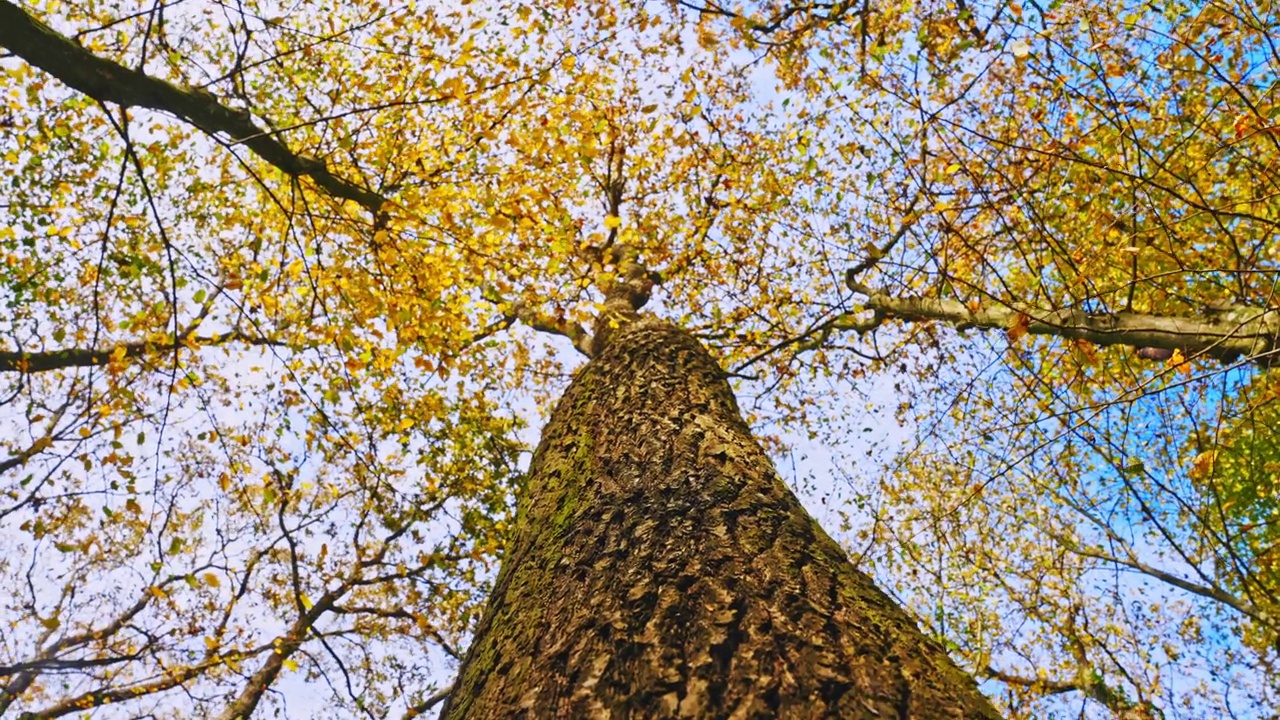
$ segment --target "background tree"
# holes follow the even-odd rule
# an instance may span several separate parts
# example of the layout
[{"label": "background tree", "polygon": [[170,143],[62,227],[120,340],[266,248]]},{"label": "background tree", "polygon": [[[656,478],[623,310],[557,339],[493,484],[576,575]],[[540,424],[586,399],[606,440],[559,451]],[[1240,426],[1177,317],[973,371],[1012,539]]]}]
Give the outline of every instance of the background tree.
[{"label": "background tree", "polygon": [[[1274,11],[1268,4],[956,3],[721,6],[547,2],[448,7],[87,3],[22,7],[0,0],[0,45],[7,48],[4,121],[3,334],[3,587],[17,589],[4,604],[2,708],[51,717],[127,701],[126,712],[185,715],[194,704],[230,715],[257,706],[306,716],[296,679],[325,680],[334,712],[369,714],[403,698],[425,711],[442,687],[505,541],[527,422],[561,387],[627,247],[663,277],[654,308],[689,329],[731,368],[749,420],[774,451],[842,447],[858,458],[814,463],[791,480],[845,522],[847,543],[988,686],[1013,717],[1073,709],[1105,716],[1256,716],[1275,703],[1274,508],[1265,464],[1243,471],[1274,393],[1265,368],[1273,348]],[[866,403],[887,404],[918,439],[879,465],[846,441],[880,418]],[[890,318],[1002,327],[1006,334],[960,336],[933,323],[894,324]],[[847,486],[816,485],[831,467],[848,473]]]}]

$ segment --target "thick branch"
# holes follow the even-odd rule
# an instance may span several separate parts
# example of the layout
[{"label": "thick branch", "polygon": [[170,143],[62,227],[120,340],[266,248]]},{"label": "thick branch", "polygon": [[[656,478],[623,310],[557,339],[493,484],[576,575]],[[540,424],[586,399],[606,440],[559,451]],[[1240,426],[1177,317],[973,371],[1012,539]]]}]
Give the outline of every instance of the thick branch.
[{"label": "thick branch", "polygon": [[1200,355],[1231,363],[1243,357],[1264,365],[1280,363],[1280,310],[1238,306],[1222,311],[1206,311],[1202,317],[1166,316],[1126,312],[1092,314],[1077,310],[1046,310],[1023,304],[970,306],[958,301],[916,297],[895,297],[860,284],[852,277],[846,277],[846,284],[850,289],[867,297],[864,307],[880,317],[912,321],[942,321],[960,328],[1009,329],[1021,326],[1028,333],[1084,340],[1102,346],[1120,345],[1181,351],[1188,356]]},{"label": "thick branch", "polygon": [[189,344],[185,339],[182,343],[158,345],[140,342],[123,344],[109,349],[73,348],[41,352],[0,351],[0,373],[12,372],[33,373],[77,367],[89,367],[107,365],[118,348],[123,348],[123,359],[131,359],[145,355],[171,352],[178,347],[219,345],[235,341],[245,342],[251,345],[266,345],[274,342],[263,338],[248,336],[240,332],[233,331],[212,336],[193,338]]},{"label": "thick branch", "polygon": [[[0,677],[14,675],[13,679],[0,691],[0,716],[32,685],[42,672],[72,668],[85,668],[135,660],[138,654],[89,659],[59,659],[59,654],[96,642],[111,638],[147,608],[155,597],[154,588],[147,588],[135,603],[106,625],[95,629],[87,629],[65,637],[51,644],[29,661],[10,666],[0,667]],[[148,692],[157,692],[173,686],[162,682],[129,685],[125,690],[99,689],[60,703],[39,713],[28,713],[24,717],[56,717],[83,707],[79,702],[91,702],[91,706],[107,704]],[[172,577],[160,583],[161,588],[175,581]]]},{"label": "thick branch", "polygon": [[198,676],[221,662],[211,661],[188,667],[173,669],[164,676],[148,682],[129,685],[118,688],[95,690],[70,698],[49,707],[36,711],[24,713],[20,716],[23,720],[47,720],[77,713],[83,713],[88,709],[116,703],[171,689]]},{"label": "thick branch", "polygon": [[[142,696],[158,693],[175,688],[227,662],[227,656],[206,659],[194,665],[173,667],[151,680],[109,689],[97,689],[66,699],[46,708],[21,714],[21,720],[48,720],[78,713],[83,714],[89,709],[136,699]],[[235,655],[235,661],[241,661],[274,649],[268,645]]]},{"label": "thick branch", "polygon": [[449,698],[455,687],[451,685],[441,690],[424,700],[411,706],[403,716],[403,720],[411,720],[427,713],[437,705]]},{"label": "thick branch", "polygon": [[580,324],[561,318],[549,316],[536,310],[522,301],[518,301],[512,305],[513,317],[537,331],[559,335],[569,339],[577,350],[587,357],[591,356],[591,339],[589,334]]},{"label": "thick branch", "polygon": [[123,107],[143,107],[170,113],[212,135],[222,134],[247,147],[262,159],[291,176],[307,176],[332,196],[353,201],[376,214],[384,202],[383,196],[331,174],[321,159],[293,152],[271,132],[257,126],[248,111],[228,108],[207,91],[175,85],[95,55],[7,0],[0,0],[0,44],[31,64],[49,73],[67,85],[98,101],[113,103]]},{"label": "thick branch", "polygon": [[241,693],[217,716],[219,720],[246,720],[252,716],[263,696],[274,683],[289,657],[301,647],[305,638],[320,618],[331,610],[336,602],[348,591],[349,586],[345,584],[328,592],[294,622],[286,633],[273,642],[274,650],[246,683]]},{"label": "thick branch", "polygon": [[1266,612],[1217,587],[1198,584],[1150,565],[1137,559],[1131,550],[1126,547],[1129,558],[1122,558],[1096,549],[1072,546],[1071,550],[1079,555],[1130,568],[1190,593],[1221,603],[1253,619],[1269,625],[1272,621]]}]

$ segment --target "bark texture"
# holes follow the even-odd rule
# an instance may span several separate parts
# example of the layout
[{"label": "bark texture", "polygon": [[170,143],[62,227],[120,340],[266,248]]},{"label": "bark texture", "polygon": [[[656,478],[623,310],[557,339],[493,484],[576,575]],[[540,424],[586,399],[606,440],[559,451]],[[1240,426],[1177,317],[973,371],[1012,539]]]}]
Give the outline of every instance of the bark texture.
[{"label": "bark texture", "polygon": [[571,384],[546,427],[521,498],[515,535],[482,621],[442,718],[723,718],[990,719],[1000,717],[969,678],[863,573],[801,507],[750,432],[719,366],[694,338],[669,323],[648,317],[627,323],[597,339],[598,352]]}]

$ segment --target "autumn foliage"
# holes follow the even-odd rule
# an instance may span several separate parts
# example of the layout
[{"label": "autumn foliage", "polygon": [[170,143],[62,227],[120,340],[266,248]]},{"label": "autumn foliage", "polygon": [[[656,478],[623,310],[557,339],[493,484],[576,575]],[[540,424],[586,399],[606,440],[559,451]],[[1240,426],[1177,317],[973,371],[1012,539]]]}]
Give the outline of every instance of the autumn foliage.
[{"label": "autumn foliage", "polygon": [[1012,717],[1257,717],[1280,702],[1280,514],[1276,441],[1280,152],[1276,7],[1240,0],[1203,2],[705,2],[273,3],[0,2],[0,304],[0,714],[63,718],[108,705],[122,716],[311,716],[318,706],[339,716],[425,713],[442,701],[498,566],[537,429],[582,356],[609,289],[631,282],[653,296],[649,308],[693,332],[729,370],[748,420],[822,521]]}]

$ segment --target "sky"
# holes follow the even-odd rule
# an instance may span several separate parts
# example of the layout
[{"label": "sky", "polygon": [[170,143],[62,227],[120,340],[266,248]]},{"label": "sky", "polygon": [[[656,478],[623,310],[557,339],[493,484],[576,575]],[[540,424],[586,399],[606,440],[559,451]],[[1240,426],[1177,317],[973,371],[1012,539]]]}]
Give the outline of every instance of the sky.
[{"label": "sky", "polygon": [[[782,437],[786,449],[774,454],[780,473],[797,489],[802,501],[820,522],[855,552],[865,545],[856,536],[878,511],[875,479],[880,466],[865,464],[866,452],[879,462],[910,446],[914,425],[899,423],[893,416],[901,397],[890,374],[859,384],[861,395],[849,395],[850,380],[809,378],[803,390],[820,392],[826,416],[840,418],[839,427],[850,431],[838,437],[810,438],[807,434],[773,422],[766,413],[756,424],[757,433]],[[263,391],[267,382],[287,374],[281,362],[254,350],[228,363],[227,369],[244,373],[233,381],[246,391],[241,406],[212,410],[220,415],[217,421],[231,426],[253,422],[254,417],[268,417],[269,394]],[[88,608],[108,597],[122,603],[151,581],[149,572],[139,567],[132,571],[103,576],[104,587],[87,589],[82,603]],[[143,494],[158,492],[168,481],[169,461],[155,450],[163,436],[154,428],[139,445],[139,457],[148,458],[137,473],[144,478]],[[533,447],[546,408],[529,397],[511,399],[508,407],[528,423],[521,436],[527,447]],[[288,693],[290,712],[304,718],[322,698],[306,693],[298,676],[289,676],[280,687]],[[766,64],[759,64],[752,75],[761,108],[771,102],[780,107],[783,96],[777,92]],[[964,362],[978,368],[1004,353],[998,337],[986,345],[965,344]],[[13,532],[22,517],[5,520],[8,532],[0,533],[0,546],[22,544],[27,550],[50,558],[48,544],[32,546],[23,532]],[[60,574],[67,568],[55,560],[43,576],[48,581],[32,592],[46,606],[54,604]],[[177,423],[207,410],[194,394],[169,404],[169,422]],[[1030,482],[1045,468],[1030,462],[1008,472],[1009,482]],[[30,421],[15,407],[4,428],[13,438],[24,434]],[[188,496],[189,503],[216,503],[219,497],[213,485],[204,485]],[[1125,586],[1121,594],[1152,589],[1143,580],[1119,575],[1114,581]],[[552,341],[552,351],[568,369],[581,360],[557,341]],[[761,388],[747,381],[738,384],[739,395],[748,409]],[[108,487],[94,487],[108,506],[121,506],[126,500]],[[1215,656],[1200,658],[1190,672],[1202,675],[1213,670]],[[300,456],[305,454],[294,440],[282,442],[279,450]],[[22,646],[30,640],[12,632],[1,643]],[[447,677],[447,663],[434,656],[429,664],[442,672],[436,679]],[[652,305],[657,311],[667,309],[666,298],[660,290]],[[252,536],[247,534],[235,545],[242,554],[252,545]],[[457,522],[456,517],[435,527],[435,538]],[[216,151],[201,141],[195,140],[196,154]],[[940,371],[937,388],[946,388],[952,378]],[[881,565],[873,568],[885,580],[894,569]],[[152,548],[141,559],[164,556],[163,548]],[[1078,700],[1066,699],[1060,709],[1069,713]],[[304,475],[297,481],[321,484],[322,479]],[[1104,484],[1104,472],[1084,480]],[[6,563],[27,555],[21,552],[7,554]],[[1003,382],[998,372],[988,376],[991,383]],[[91,485],[99,476],[89,473],[83,480]],[[834,268],[833,282],[838,288],[840,268]],[[1205,645],[1207,653],[1220,646],[1212,642]],[[1230,636],[1223,635],[1222,646],[1230,646]],[[188,459],[197,466],[200,456],[193,454]],[[323,532],[309,542],[323,542]],[[213,522],[204,530],[216,534]],[[1221,633],[1222,629],[1214,626],[1209,633]],[[847,533],[840,528],[847,523],[851,526]]]}]

